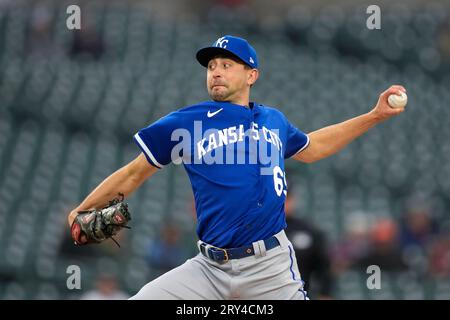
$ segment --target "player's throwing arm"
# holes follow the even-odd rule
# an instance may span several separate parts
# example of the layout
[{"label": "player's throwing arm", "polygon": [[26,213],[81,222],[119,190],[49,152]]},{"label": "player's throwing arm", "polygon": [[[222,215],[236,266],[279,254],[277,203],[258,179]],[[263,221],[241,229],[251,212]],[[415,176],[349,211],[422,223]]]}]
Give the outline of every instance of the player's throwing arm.
[{"label": "player's throwing arm", "polygon": [[[376,105],[370,112],[337,124],[326,127],[312,132],[308,134],[310,140],[310,144],[308,148],[294,156],[294,159],[302,162],[311,163],[322,159],[334,154],[339,151],[355,139],[377,124],[401,113],[404,112],[406,103],[406,89],[400,85],[393,85],[381,94]],[[392,103],[397,103],[393,108],[389,103],[390,95]]]}]

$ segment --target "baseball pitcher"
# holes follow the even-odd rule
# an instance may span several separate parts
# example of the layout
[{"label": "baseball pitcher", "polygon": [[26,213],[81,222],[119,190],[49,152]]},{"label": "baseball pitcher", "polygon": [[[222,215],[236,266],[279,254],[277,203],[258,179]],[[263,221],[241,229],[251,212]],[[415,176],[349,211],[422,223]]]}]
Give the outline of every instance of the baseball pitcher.
[{"label": "baseball pitcher", "polygon": [[[293,248],[284,231],[286,227],[284,204],[287,193],[284,160],[290,158],[305,163],[311,163],[332,155],[377,124],[404,111],[404,108],[390,108],[387,97],[391,94],[399,95],[407,91],[402,86],[394,85],[381,94],[374,108],[358,117],[305,134],[289,121],[283,113],[275,108],[250,101],[250,89],[258,79],[258,58],[255,50],[245,39],[227,35],[197,52],[196,57],[200,64],[206,68],[208,92],[212,100],[185,107],[171,113],[135,133],[134,140],[142,152],[135,159],[109,176],[76,208],[69,215],[68,219],[73,239],[78,245],[105,240],[124,228],[131,216],[121,201],[159,170],[173,162],[184,166],[191,183],[195,199],[197,218],[198,254],[181,265],[145,285],[131,299],[308,299],[297,264]],[[123,199],[111,202],[120,193]]]}]

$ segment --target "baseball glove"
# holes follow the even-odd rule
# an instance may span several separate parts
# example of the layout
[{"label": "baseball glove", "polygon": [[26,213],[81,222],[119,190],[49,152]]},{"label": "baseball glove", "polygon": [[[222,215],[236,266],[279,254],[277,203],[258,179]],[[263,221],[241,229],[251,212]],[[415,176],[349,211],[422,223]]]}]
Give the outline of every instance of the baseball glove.
[{"label": "baseball glove", "polygon": [[124,195],[119,193],[120,198],[116,198],[109,202],[109,204],[100,210],[96,209],[94,210],[80,211],[74,220],[71,227],[71,235],[76,245],[83,245],[93,243],[99,243],[109,238],[110,238],[120,247],[119,243],[113,238],[122,228],[131,228],[126,224],[132,219],[127,204],[123,202],[124,198]]}]

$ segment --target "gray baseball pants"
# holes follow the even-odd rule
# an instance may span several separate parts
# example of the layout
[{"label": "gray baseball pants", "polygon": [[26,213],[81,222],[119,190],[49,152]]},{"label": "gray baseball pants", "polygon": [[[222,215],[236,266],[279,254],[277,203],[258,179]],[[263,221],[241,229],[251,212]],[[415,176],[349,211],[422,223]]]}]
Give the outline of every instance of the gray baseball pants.
[{"label": "gray baseball pants", "polygon": [[145,285],[139,292],[129,299],[168,300],[223,300],[227,299],[260,300],[308,300],[307,294],[303,289],[303,283],[298,269],[295,255],[292,245],[283,230],[276,235],[280,245],[270,250],[265,250],[264,241],[258,241],[253,243],[255,255],[220,263],[210,259],[201,253],[190,259],[180,266],[166,273]]}]

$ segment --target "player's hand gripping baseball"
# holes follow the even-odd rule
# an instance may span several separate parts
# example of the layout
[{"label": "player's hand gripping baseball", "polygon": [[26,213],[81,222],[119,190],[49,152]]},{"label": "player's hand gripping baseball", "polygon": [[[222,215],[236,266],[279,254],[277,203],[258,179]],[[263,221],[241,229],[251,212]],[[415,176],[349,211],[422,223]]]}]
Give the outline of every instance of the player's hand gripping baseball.
[{"label": "player's hand gripping baseball", "polygon": [[380,95],[378,101],[376,105],[371,112],[379,121],[383,121],[393,116],[395,116],[403,112],[406,108],[394,108],[389,105],[388,100],[389,95],[393,94],[400,95],[401,92],[406,93],[406,89],[400,85],[393,85],[382,93]]}]

